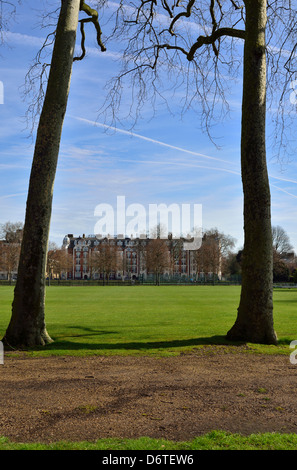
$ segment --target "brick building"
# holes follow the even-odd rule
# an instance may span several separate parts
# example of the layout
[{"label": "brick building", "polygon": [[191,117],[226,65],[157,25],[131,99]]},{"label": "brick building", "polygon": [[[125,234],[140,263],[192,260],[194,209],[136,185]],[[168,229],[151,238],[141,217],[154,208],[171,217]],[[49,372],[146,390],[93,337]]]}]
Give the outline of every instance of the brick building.
[{"label": "brick building", "polygon": [[[102,269],[94,267],[93,256],[100,248],[103,244],[108,245],[117,251],[117,264],[109,274],[109,279],[121,280],[146,279],[151,273],[147,271],[146,262],[146,249],[151,239],[147,235],[142,235],[138,238],[130,238],[119,235],[111,238],[103,238],[99,235],[84,235],[76,237],[72,234],[64,236],[63,247],[67,252],[72,261],[72,269],[67,272],[67,279],[102,279],[103,275]],[[170,263],[162,273],[164,278],[177,277],[184,277],[196,279],[206,276],[197,261],[197,251],[183,250],[183,245],[184,239],[172,239],[170,236],[164,240],[167,246]],[[220,267],[217,274],[220,278]]]}]

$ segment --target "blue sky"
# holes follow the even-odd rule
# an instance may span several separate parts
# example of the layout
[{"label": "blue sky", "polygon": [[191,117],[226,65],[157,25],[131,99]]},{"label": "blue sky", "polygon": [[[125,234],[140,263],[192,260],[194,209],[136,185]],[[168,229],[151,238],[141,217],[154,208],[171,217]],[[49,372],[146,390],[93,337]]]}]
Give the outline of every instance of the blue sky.
[{"label": "blue sky", "polygon": [[[214,130],[220,149],[216,148],[199,128],[199,119],[191,110],[181,118],[179,114],[179,95],[170,103],[175,115],[170,115],[162,102],[158,103],[155,112],[147,105],[139,122],[131,133],[124,129],[106,131],[98,111],[104,102],[106,81],[118,70],[116,61],[116,43],[104,54],[97,50],[93,31],[89,29],[88,51],[85,60],[74,64],[68,108],[63,131],[57,174],[55,184],[50,239],[60,245],[65,234],[70,233],[77,235],[92,234],[97,220],[94,211],[98,204],[107,203],[116,208],[117,196],[125,196],[127,205],[137,203],[146,206],[156,203],[203,204],[203,229],[215,227],[236,239],[236,247],[241,249],[243,242],[243,202],[240,172],[240,142],[241,82],[233,80],[230,99],[230,116],[222,123],[216,123]],[[25,75],[45,35],[45,31],[38,26],[37,2],[27,0],[18,11],[16,22],[12,23],[7,38],[7,46],[1,47],[0,66],[0,79],[4,87],[4,103],[0,105],[0,222],[24,220],[27,190],[35,140],[29,137],[24,117],[28,103],[22,100],[21,90]],[[274,159],[268,145],[268,165],[271,185],[272,207],[272,224],[282,226],[287,232],[294,247],[297,252],[297,168],[295,159],[281,163]],[[123,103],[129,106],[128,99],[124,92]],[[52,0],[51,5],[59,4]],[[38,2],[39,8],[44,2]]]}]

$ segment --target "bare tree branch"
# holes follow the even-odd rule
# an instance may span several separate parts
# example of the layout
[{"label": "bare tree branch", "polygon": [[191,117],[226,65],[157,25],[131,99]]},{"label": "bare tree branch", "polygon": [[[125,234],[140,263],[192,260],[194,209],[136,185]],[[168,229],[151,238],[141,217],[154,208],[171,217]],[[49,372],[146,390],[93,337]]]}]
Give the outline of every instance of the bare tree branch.
[{"label": "bare tree branch", "polygon": [[[116,25],[113,31],[113,38],[119,38],[123,47],[123,67],[119,75],[109,82],[107,86],[109,92],[102,110],[110,123],[114,125],[121,120],[120,115],[121,94],[126,82],[131,92],[130,107],[123,119],[126,123],[136,122],[140,114],[142,106],[149,100],[153,111],[157,99],[161,99],[163,104],[170,110],[169,87],[162,84],[169,84],[167,77],[171,80],[170,90],[175,90],[184,85],[183,101],[181,105],[181,113],[191,108],[201,115],[201,125],[213,142],[211,134],[211,122],[214,116],[214,110],[217,115],[226,116],[229,110],[228,102],[225,97],[231,82],[225,78],[231,73],[235,76],[242,64],[242,56],[233,54],[238,38],[244,39],[242,13],[242,9],[233,3],[223,4],[218,0],[208,1],[203,4],[194,0],[188,0],[184,3],[174,0],[166,0],[166,4],[161,0],[143,0],[136,4],[122,0],[116,14]],[[197,39],[197,32],[201,33]]]},{"label": "bare tree branch", "polygon": [[195,2],[195,0],[190,0],[188,4],[187,3],[186,11],[181,12],[177,15],[174,18],[171,23],[169,27],[169,31],[173,36],[173,27],[176,22],[181,18],[184,17],[188,18],[191,16],[192,8]]},{"label": "bare tree branch", "polygon": [[85,45],[85,40],[84,23],[92,22],[95,28],[97,35],[97,43],[101,49],[102,53],[106,51],[106,48],[102,41],[102,33],[100,25],[98,19],[98,14],[97,10],[93,9],[82,0],[81,1],[80,10],[86,13],[91,18],[85,18],[80,20],[81,42],[82,53],[79,57],[74,57],[73,61],[82,60],[85,56],[86,52]]},{"label": "bare tree branch", "polygon": [[[25,77],[25,82],[22,88],[22,93],[23,99],[30,99],[25,118],[31,135],[35,127],[43,105],[48,78],[48,74],[50,67],[49,59],[56,36],[56,30],[57,19],[60,11],[60,7],[53,11],[42,12],[40,23],[41,28],[53,29],[45,38],[32,63]],[[80,10],[86,13],[89,17],[80,20],[81,43],[82,53],[79,57],[74,58],[73,60],[82,60],[86,53],[84,24],[90,22],[94,25],[97,35],[97,42],[103,52],[107,49],[102,41],[102,33],[98,18],[98,12],[90,7],[82,0],[81,1]]]},{"label": "bare tree branch", "polygon": [[[171,82],[170,90],[175,90],[184,84],[184,95],[182,113],[190,108],[200,114],[202,127],[211,138],[211,127],[218,117],[226,117],[229,111],[227,96],[229,87],[232,82],[226,76],[234,78],[242,76],[242,48],[237,46],[245,39],[245,0],[231,0],[224,2],[220,0],[186,0],[182,2],[174,0],[143,0],[136,2],[121,0],[119,8],[116,13],[116,25],[113,30],[113,37],[119,37],[122,45],[123,57],[123,68],[119,75],[108,83],[109,94],[102,109],[108,121],[110,116],[108,109],[112,111],[112,126],[120,121],[121,90],[126,89],[125,81],[134,88],[131,92],[131,107],[123,120],[136,122],[145,103],[150,101],[153,105],[156,99],[161,98],[164,104],[170,108],[168,76]],[[296,3],[289,0],[267,0],[266,52],[267,56],[267,105],[270,109],[269,117],[273,115],[275,130],[268,142],[279,160],[296,149],[288,149],[294,142],[289,134],[289,120],[295,119],[296,108],[290,104],[291,82],[296,79],[297,67],[297,10]]]},{"label": "bare tree branch", "polygon": [[[216,41],[222,37],[226,36],[233,37],[241,39],[245,39],[245,31],[237,29],[231,28],[223,28],[216,30],[209,36],[199,36],[196,43],[193,44],[187,56],[188,60],[193,60],[195,52],[204,45],[214,45],[215,41]],[[217,49],[215,52],[217,56]]]},{"label": "bare tree branch", "polygon": [[5,32],[8,30],[10,22],[14,19],[16,12],[17,5],[21,3],[21,0],[10,0],[12,1],[4,0],[0,0],[0,44],[3,44],[5,41]]}]

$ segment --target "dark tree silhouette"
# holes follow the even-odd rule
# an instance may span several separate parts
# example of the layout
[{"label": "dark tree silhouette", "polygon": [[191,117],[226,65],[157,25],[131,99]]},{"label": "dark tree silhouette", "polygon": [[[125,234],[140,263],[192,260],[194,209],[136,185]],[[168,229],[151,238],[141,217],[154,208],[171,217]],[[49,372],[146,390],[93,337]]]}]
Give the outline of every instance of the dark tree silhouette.
[{"label": "dark tree silhouette", "polygon": [[[87,5],[83,0],[62,0],[55,35],[54,45],[48,80],[39,121],[30,178],[26,209],[26,213],[18,272],[12,308],[12,316],[3,340],[8,346],[16,347],[44,345],[52,341],[46,329],[44,309],[45,305],[45,278],[52,204],[53,190],[64,118],[66,111],[72,71],[73,61],[82,59],[84,55],[84,24],[91,21],[96,29],[98,43],[102,51],[106,50],[101,41],[101,30],[98,21],[98,13]],[[82,53],[80,57],[74,58],[74,54],[80,9],[89,16],[80,20]]]},{"label": "dark tree silhouette", "polygon": [[[174,86],[180,88],[185,84],[184,111],[191,107],[201,113],[201,126],[212,138],[210,124],[214,116],[225,117],[220,112],[228,110],[227,91],[231,82],[225,79],[241,71],[243,76],[242,89],[241,165],[244,202],[244,255],[242,261],[242,286],[237,318],[234,325],[227,334],[227,339],[276,344],[277,340],[273,325],[273,310],[271,206],[266,157],[266,112],[267,92],[276,93],[276,85],[283,85],[279,99],[278,120],[282,132],[278,140],[280,147],[284,142],[284,126],[282,126],[284,91],[294,73],[296,62],[296,9],[291,1],[288,5],[284,0],[276,0],[269,2],[265,0],[230,0],[223,2],[211,0],[205,2],[170,0],[143,0],[137,3],[123,1],[117,13],[118,23],[116,30],[126,41],[123,70],[111,83],[106,108],[107,113],[111,106],[113,123],[117,121],[121,100],[121,90],[125,88],[125,80],[129,78],[133,98],[128,117],[140,115],[142,105],[150,100],[153,106],[157,96],[162,97],[170,107],[162,90],[162,78],[172,79]],[[269,68],[269,83],[266,76],[267,56]],[[287,46],[291,52],[288,56]]]}]

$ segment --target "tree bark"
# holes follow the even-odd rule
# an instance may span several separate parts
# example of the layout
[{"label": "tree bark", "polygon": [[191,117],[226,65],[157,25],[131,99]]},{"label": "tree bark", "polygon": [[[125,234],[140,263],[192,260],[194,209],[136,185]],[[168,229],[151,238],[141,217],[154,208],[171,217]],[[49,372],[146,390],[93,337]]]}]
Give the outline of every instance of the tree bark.
[{"label": "tree bark", "polygon": [[227,334],[227,339],[234,341],[245,341],[266,344],[277,344],[277,339],[273,325],[273,257],[271,227],[270,192],[266,160],[265,128],[266,108],[266,46],[265,39],[266,17],[266,0],[245,0],[246,12],[246,33],[244,51],[244,65],[242,117],[241,152],[241,161],[244,202],[244,245],[242,267],[242,285],[240,302],[236,322]]},{"label": "tree bark", "polygon": [[57,26],[55,42],[46,93],[42,111],[39,122],[31,171],[22,244],[17,281],[14,293],[11,319],[3,340],[7,344],[14,347],[30,347],[38,345],[43,345],[52,341],[46,329],[44,312],[45,302],[45,275],[52,204],[53,189],[64,117],[66,110],[70,84],[80,4],[80,0],[62,0],[61,9]]}]

